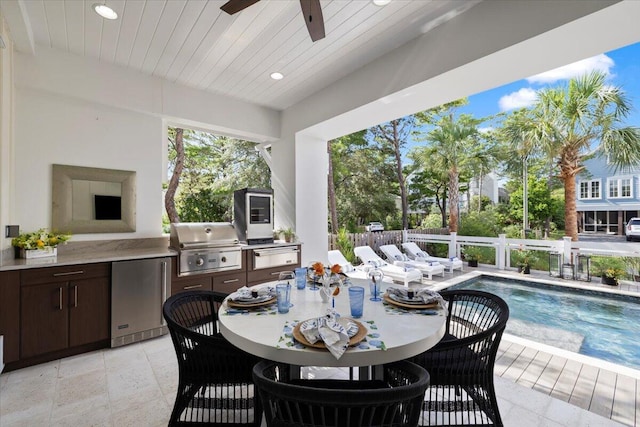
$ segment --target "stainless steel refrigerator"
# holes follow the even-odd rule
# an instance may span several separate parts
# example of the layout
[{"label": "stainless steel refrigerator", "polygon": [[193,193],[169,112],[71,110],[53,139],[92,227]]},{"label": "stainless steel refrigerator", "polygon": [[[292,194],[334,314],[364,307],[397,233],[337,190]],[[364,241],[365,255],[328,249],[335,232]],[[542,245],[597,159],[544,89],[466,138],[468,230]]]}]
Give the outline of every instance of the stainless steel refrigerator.
[{"label": "stainless steel refrigerator", "polygon": [[169,257],[112,262],[111,317],[111,347],[117,347],[166,334],[168,330],[162,315],[162,306],[167,298],[169,286],[171,264]]}]

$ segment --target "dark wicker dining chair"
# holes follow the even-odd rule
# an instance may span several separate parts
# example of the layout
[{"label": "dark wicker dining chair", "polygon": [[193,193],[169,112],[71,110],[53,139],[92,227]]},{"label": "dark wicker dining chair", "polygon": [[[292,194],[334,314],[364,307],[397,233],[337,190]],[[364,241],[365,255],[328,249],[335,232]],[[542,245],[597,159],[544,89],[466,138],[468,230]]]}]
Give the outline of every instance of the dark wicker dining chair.
[{"label": "dark wicker dining chair", "polygon": [[260,426],[262,419],[262,408],[252,381],[252,368],[260,359],[237,348],[228,342],[219,332],[217,326],[217,308],[226,295],[221,293],[208,291],[191,291],[177,294],[169,298],[163,306],[163,315],[167,322],[178,360],[179,376],[177,393],[169,424],[171,426],[205,425],[210,424],[232,426]]},{"label": "dark wicker dining chair", "polygon": [[326,380],[286,380],[286,371],[283,378],[279,375],[283,373],[274,362],[262,361],[255,366],[253,372],[254,382],[261,398],[267,426],[272,427],[299,426],[363,427],[384,426],[393,427],[416,426],[420,415],[424,394],[429,382],[429,374],[422,368],[410,362],[402,361],[383,366],[383,379],[370,381]]},{"label": "dark wicker dining chair", "polygon": [[494,364],[499,344],[509,316],[509,308],[502,298],[487,292],[468,290],[441,291],[442,296],[448,304],[448,312],[445,336],[438,344],[431,349],[409,360],[427,369],[431,376],[431,382],[426,394],[420,425],[472,426],[483,425],[503,426],[494,389]]}]

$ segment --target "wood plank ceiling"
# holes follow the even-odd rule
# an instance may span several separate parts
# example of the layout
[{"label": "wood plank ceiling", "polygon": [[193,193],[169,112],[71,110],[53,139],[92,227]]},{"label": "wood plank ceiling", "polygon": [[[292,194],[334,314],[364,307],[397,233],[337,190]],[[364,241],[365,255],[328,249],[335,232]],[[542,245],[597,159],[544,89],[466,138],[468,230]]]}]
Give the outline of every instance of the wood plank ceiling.
[{"label": "wood plank ceiling", "polygon": [[[477,4],[479,0],[394,0],[384,7],[375,6],[370,0],[321,0],[327,37],[313,44],[308,34],[298,0],[263,0],[232,17],[220,10],[222,0],[23,0],[33,34],[37,52],[40,46],[98,59],[104,63],[115,64],[197,89],[223,94],[277,109],[285,109],[360,67]],[[92,3],[104,3],[116,11],[120,17],[113,21],[101,19],[93,10]],[[286,77],[278,81],[270,79],[270,73],[279,71]]]}]

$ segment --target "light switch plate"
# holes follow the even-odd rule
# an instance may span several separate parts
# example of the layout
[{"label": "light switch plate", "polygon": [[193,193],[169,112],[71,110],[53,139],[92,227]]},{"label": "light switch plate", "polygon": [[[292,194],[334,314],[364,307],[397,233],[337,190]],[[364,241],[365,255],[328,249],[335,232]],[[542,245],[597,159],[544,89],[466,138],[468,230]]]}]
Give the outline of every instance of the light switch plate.
[{"label": "light switch plate", "polygon": [[7,225],[5,228],[5,237],[9,238],[18,237],[19,235],[19,225]]}]

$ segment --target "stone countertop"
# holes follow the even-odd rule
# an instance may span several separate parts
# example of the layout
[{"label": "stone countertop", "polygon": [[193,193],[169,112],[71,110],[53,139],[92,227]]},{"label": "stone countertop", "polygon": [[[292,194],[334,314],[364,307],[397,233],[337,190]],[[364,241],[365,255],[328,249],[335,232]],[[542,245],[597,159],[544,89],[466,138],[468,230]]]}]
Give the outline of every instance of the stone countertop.
[{"label": "stone countertop", "polygon": [[0,271],[4,271],[25,269],[43,267],[48,267],[108,262],[161,257],[176,256],[177,252],[168,248],[132,248],[128,249],[97,251],[90,251],[82,253],[77,253],[59,254],[55,257],[28,259],[16,259],[4,260],[0,265]]},{"label": "stone countertop", "polygon": [[[103,241],[69,243],[58,247],[58,255],[54,257],[31,259],[23,259],[3,258],[0,264],[0,271],[6,271],[45,267],[61,266],[140,259],[173,256],[177,256],[179,252],[168,247],[168,238],[155,238],[153,239],[142,239]],[[252,245],[241,244],[242,250],[292,246],[301,245],[301,242],[286,243],[281,241],[277,241],[273,243]]]}]

